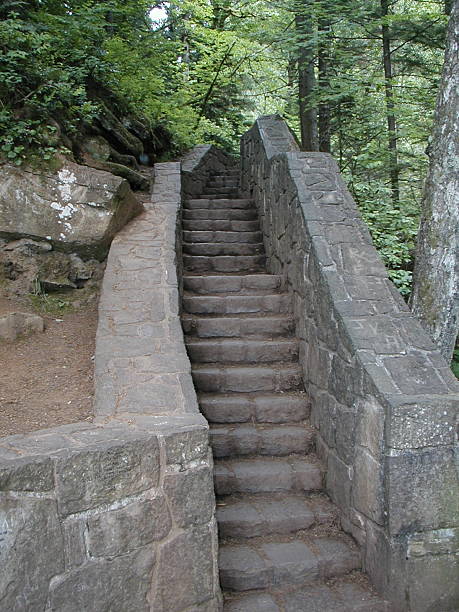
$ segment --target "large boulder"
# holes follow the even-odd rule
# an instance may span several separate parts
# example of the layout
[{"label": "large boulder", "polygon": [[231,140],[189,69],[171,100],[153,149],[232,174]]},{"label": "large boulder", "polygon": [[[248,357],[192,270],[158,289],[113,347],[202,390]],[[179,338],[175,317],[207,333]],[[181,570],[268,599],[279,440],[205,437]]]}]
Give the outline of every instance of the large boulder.
[{"label": "large boulder", "polygon": [[127,181],[111,173],[66,161],[62,167],[55,172],[20,169],[7,165],[0,166],[0,237],[9,241],[20,238],[30,238],[40,241],[46,241],[59,251],[76,253],[85,259],[94,258],[101,260],[106,256],[113,237],[129,220],[142,211],[142,205],[133,194]]}]

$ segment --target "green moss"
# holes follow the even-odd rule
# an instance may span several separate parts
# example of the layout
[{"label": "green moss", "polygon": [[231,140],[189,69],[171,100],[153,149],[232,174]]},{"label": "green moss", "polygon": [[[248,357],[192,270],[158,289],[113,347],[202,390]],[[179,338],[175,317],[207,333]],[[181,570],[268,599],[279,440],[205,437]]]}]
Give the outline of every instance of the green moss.
[{"label": "green moss", "polygon": [[56,315],[60,315],[74,311],[74,307],[68,297],[58,294],[51,296],[45,293],[37,293],[35,294],[29,294],[28,298],[32,306],[38,313]]}]

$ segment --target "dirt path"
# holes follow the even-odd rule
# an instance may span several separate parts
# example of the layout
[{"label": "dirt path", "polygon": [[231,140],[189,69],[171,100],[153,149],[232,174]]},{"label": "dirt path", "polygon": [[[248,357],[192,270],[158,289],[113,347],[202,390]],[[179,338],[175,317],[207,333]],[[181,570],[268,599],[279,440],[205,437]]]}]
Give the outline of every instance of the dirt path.
[{"label": "dirt path", "polygon": [[[77,312],[54,315],[42,314],[46,328],[44,332],[10,342],[0,341],[0,436],[29,432],[35,430],[92,418],[93,386],[93,361],[97,320],[97,305],[95,299],[92,304]],[[37,312],[26,302],[0,297],[0,316],[9,312]]]}]

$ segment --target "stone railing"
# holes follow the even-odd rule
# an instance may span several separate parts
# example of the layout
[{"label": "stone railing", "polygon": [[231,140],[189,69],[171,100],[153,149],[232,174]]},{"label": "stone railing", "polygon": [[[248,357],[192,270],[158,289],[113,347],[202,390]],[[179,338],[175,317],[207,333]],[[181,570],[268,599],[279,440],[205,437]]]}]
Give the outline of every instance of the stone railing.
[{"label": "stone railing", "polygon": [[292,134],[279,116],[261,117],[241,141],[242,188],[246,195],[254,198],[259,210],[270,272],[282,275],[293,298],[305,380],[312,402],[312,421],[318,431],[317,450],[327,469],[326,490],[341,510],[343,528],[352,534],[362,547],[364,566],[375,586],[401,612],[450,612],[459,610],[459,498],[457,458],[457,424],[459,396],[458,383],[390,281],[333,159],[324,153],[301,153]]},{"label": "stone railing", "polygon": [[197,183],[211,171],[222,170],[226,157],[212,148],[195,150],[185,161],[182,175],[180,163],[156,164],[153,196],[144,213],[123,229],[112,243],[101,295],[95,362],[95,422],[74,424],[0,439],[0,610],[11,612],[76,612],[114,609],[141,612],[216,612],[222,607],[218,578],[215,503],[212,476],[212,458],[208,444],[208,426],[198,408],[179,318],[180,298],[176,239],[180,236],[181,195],[193,189],[193,168],[197,169]]}]

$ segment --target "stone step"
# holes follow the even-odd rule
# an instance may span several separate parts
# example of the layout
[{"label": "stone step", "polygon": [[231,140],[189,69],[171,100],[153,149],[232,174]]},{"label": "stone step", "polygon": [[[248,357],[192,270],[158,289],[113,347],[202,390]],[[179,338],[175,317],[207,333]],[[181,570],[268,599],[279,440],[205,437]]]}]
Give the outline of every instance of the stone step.
[{"label": "stone step", "polygon": [[233,170],[225,170],[225,172],[215,172],[215,174],[211,174],[209,177],[209,181],[212,181],[216,179],[225,178],[232,178],[237,177],[238,181],[241,173],[241,172],[240,168],[237,168]]},{"label": "stone step", "polygon": [[274,364],[263,366],[228,366],[192,365],[192,373],[195,386],[199,391],[209,393],[219,392],[226,393],[280,391],[303,390],[302,371],[298,364]]},{"label": "stone step", "polygon": [[224,231],[220,232],[204,231],[183,231],[183,241],[187,243],[239,243],[249,244],[256,243],[262,243],[263,240],[261,231],[249,232],[236,232]]},{"label": "stone step", "polygon": [[[318,537],[305,540],[281,541],[275,540],[253,544],[228,544],[220,546],[219,557],[220,579],[222,588],[235,591],[244,591],[256,589],[279,588],[288,585],[304,585],[320,579],[328,579],[345,575],[361,566],[360,554],[347,540],[336,537]],[[303,608],[306,612],[309,608]]]},{"label": "stone step", "polygon": [[286,457],[261,459],[257,458],[245,459],[216,459],[214,466],[214,479],[216,495],[228,495],[244,493],[256,494],[263,493],[321,491],[323,484],[323,473],[322,469],[313,456],[309,454],[308,458]]},{"label": "stone step", "polygon": [[220,256],[248,256],[264,254],[264,247],[263,243],[254,243],[250,244],[238,243],[196,243],[182,242],[183,253],[199,256],[207,256],[211,257]]},{"label": "stone step", "polygon": [[184,287],[185,290],[201,294],[230,293],[240,293],[251,292],[256,289],[257,294],[262,291],[272,291],[280,289],[282,284],[282,276],[263,274],[254,274],[252,275],[200,276],[196,275],[183,277]]},{"label": "stone step", "polygon": [[184,267],[186,271],[202,273],[202,272],[221,273],[259,272],[265,269],[265,265],[266,259],[265,255],[242,255],[240,256],[232,255],[212,256],[183,254],[182,258]]},{"label": "stone step", "polygon": [[303,425],[232,424],[227,425],[213,425],[210,429],[210,442],[215,458],[250,455],[271,456],[286,456],[292,454],[307,454],[314,449],[315,441],[315,432],[310,426]]},{"label": "stone step", "polygon": [[230,187],[236,190],[239,186],[239,181],[238,177],[234,176],[235,177],[227,177],[213,178],[208,181],[206,187],[215,188],[221,186],[226,187]]},{"label": "stone step", "polygon": [[199,400],[201,411],[209,422],[222,424],[255,422],[260,423],[299,423],[309,418],[310,412],[310,403],[307,395],[303,392],[286,392],[284,393],[263,393],[199,394]]},{"label": "stone step", "polygon": [[232,199],[240,199],[240,195],[239,190],[235,190],[234,192],[230,193],[203,193],[202,198],[215,200]]},{"label": "stone step", "polygon": [[182,229],[189,231],[230,231],[235,232],[258,231],[260,228],[258,219],[251,221],[239,221],[227,219],[211,220],[208,219],[204,220],[185,220],[182,221]]},{"label": "stone step", "polygon": [[182,214],[183,220],[204,220],[209,221],[216,220],[249,221],[258,220],[258,216],[255,209],[239,209],[225,208],[221,209],[205,208],[200,208],[198,209],[183,209]]},{"label": "stone step", "polygon": [[270,316],[256,317],[258,316],[240,317],[223,316],[214,318],[182,315],[182,326],[186,335],[202,338],[211,338],[216,337],[227,338],[256,337],[260,338],[265,337],[273,338],[281,336],[291,336],[295,328],[295,322],[293,317],[285,315]]},{"label": "stone step", "polygon": [[203,190],[202,194],[204,198],[208,195],[216,195],[222,197],[233,197],[231,196],[237,197],[239,194],[239,190],[237,185],[218,185],[214,186],[208,184]]},{"label": "stone step", "polygon": [[344,576],[333,580],[332,584],[322,581],[315,581],[298,589],[287,589],[286,593],[278,592],[272,595],[268,592],[256,591],[239,595],[233,592],[230,596],[225,599],[223,612],[391,612],[392,608],[389,603],[376,596],[361,573],[353,576]]},{"label": "stone step", "polygon": [[233,295],[229,294],[213,295],[185,295],[183,298],[183,304],[185,312],[196,314],[210,314],[214,315],[221,314],[283,314],[290,313],[291,303],[291,298],[289,294],[285,293],[277,294],[253,295]]},{"label": "stone step", "polygon": [[217,517],[219,534],[221,538],[253,538],[262,536],[286,534],[308,529],[322,525],[330,525],[337,520],[337,510],[324,495],[314,495],[270,494],[269,496],[263,495],[246,495],[241,498],[228,496],[217,501]]},{"label": "stone step", "polygon": [[246,338],[230,339],[226,338],[210,339],[202,339],[186,337],[186,344],[187,350],[191,361],[195,363],[268,363],[295,361],[298,359],[299,344],[297,339],[252,339]]},{"label": "stone step", "polygon": [[206,198],[200,198],[198,199],[193,199],[187,200],[184,204],[184,210],[203,209],[222,210],[232,209],[243,210],[255,210],[254,200],[248,199],[233,198],[231,199],[220,199],[218,200]]}]

